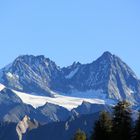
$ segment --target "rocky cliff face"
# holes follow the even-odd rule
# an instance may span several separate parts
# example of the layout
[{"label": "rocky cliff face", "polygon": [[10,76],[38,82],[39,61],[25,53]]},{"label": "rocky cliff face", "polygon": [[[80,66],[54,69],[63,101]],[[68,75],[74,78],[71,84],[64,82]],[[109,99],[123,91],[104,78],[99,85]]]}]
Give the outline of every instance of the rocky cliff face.
[{"label": "rocky cliff face", "polygon": [[26,116],[17,124],[16,129],[17,135],[18,133],[19,140],[22,140],[23,135],[28,131],[33,130],[31,129],[36,129],[39,125],[37,121],[33,120],[31,122],[31,119],[27,116]]},{"label": "rocky cliff face", "polygon": [[39,56],[27,55],[20,56],[12,63],[4,68],[0,70],[0,81],[8,87],[17,90],[33,94],[42,95],[53,97],[53,95],[51,91],[55,91],[69,94],[77,91],[81,92],[94,91],[94,92],[90,94],[95,94],[98,90],[106,98],[118,100],[129,100],[133,104],[139,104],[140,98],[140,81],[135,74],[127,64],[123,62],[120,58],[114,55],[109,52],[105,52],[101,57],[91,63],[87,64],[73,63],[71,66],[63,68],[58,67],[54,62],[47,58],[43,56]]},{"label": "rocky cliff face", "polygon": [[107,98],[113,98],[111,99],[121,100],[125,99],[130,101],[134,103],[138,103],[140,99],[140,81],[135,74],[130,68],[127,64],[126,64],[118,57],[108,52],[105,52],[102,56],[95,61],[89,64],[81,65],[82,66],[77,66],[77,71],[69,80],[70,85],[74,88],[72,89],[77,89],[81,91],[92,90],[100,90],[104,93],[105,93]]},{"label": "rocky cliff face", "polygon": [[60,70],[60,69],[54,62],[49,59],[48,59],[43,56],[37,56],[37,57],[30,55],[23,55],[25,56],[20,56],[11,64],[1,70],[1,82],[8,87],[18,90],[27,92],[32,93],[38,93],[43,95],[52,96],[50,92],[50,88],[52,87],[56,87],[61,83],[60,80],[63,80],[62,77]]}]

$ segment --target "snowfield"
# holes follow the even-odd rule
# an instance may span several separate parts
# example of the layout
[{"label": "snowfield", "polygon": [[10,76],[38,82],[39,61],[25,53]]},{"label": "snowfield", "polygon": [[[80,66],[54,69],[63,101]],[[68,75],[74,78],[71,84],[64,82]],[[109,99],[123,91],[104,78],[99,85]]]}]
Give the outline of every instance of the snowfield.
[{"label": "snowfield", "polygon": [[[53,92],[52,93],[54,96],[54,98],[50,97],[42,96],[33,95],[17,91],[13,90],[12,91],[18,96],[19,96],[24,103],[32,105],[34,108],[38,108],[37,107],[45,105],[47,102],[50,103],[58,105],[63,107],[69,110],[73,110],[72,109],[77,107],[82,104],[83,101],[89,102],[95,104],[114,104],[114,101],[109,99],[102,99],[96,98],[92,98],[88,95],[85,93],[87,97],[85,99],[83,94],[82,97],[74,97],[77,93],[69,95],[69,96],[65,94],[60,94]],[[79,96],[83,93],[78,93],[79,95]]]},{"label": "snowfield", "polygon": [[6,87],[4,85],[0,84],[0,91],[1,91]]},{"label": "snowfield", "polygon": [[[96,91],[90,90],[86,92],[80,92],[75,90],[68,94],[53,92],[52,90],[51,93],[52,95],[53,93],[54,97],[41,96],[37,95],[32,95],[27,93],[21,92],[15,90],[11,90],[26,104],[32,105],[35,108],[45,105],[47,102],[50,103],[58,105],[63,107],[69,110],[72,110],[73,108],[77,108],[78,106],[82,104],[83,100],[84,101],[94,104],[107,104],[111,105],[115,104],[115,101],[106,97],[106,94],[103,93],[102,90],[98,90]],[[3,84],[0,84],[0,91],[1,91],[6,87]]]}]

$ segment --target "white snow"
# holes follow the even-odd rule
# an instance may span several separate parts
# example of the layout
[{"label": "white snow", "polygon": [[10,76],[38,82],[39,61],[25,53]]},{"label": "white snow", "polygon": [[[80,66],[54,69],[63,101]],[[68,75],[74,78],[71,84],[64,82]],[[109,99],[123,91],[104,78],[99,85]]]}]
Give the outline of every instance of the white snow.
[{"label": "white snow", "polygon": [[6,75],[10,78],[14,78],[13,77],[12,73],[8,72]]},{"label": "white snow", "polygon": [[25,93],[13,90],[14,93],[19,96],[24,103],[32,105],[35,109],[36,108],[40,106],[42,106],[47,103],[46,102],[58,105],[68,109],[69,110],[70,110],[77,107],[82,104],[83,100],[84,101],[97,104],[106,104],[106,102],[111,103],[109,104],[113,103],[113,101],[108,99],[109,100],[104,100],[97,98],[92,98],[86,97],[88,98],[79,97],[75,97],[71,95],[69,96],[65,94],[65,95],[60,94],[53,92],[51,93],[55,96],[54,98],[50,97],[42,96],[32,95]]},{"label": "white snow", "polygon": [[78,72],[79,68],[76,68],[76,69],[70,72],[71,73],[64,77],[67,79],[70,79]]},{"label": "white snow", "polygon": [[0,91],[1,91],[6,87],[4,85],[0,84]]},{"label": "white snow", "polygon": [[15,74],[13,74],[10,72],[6,73],[6,74],[9,79],[19,79],[19,76]]}]

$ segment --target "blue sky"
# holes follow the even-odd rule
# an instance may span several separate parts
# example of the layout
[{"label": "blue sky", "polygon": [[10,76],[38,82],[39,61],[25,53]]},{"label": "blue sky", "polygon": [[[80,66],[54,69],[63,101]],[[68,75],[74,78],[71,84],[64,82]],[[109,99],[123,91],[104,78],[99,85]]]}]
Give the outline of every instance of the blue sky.
[{"label": "blue sky", "polygon": [[140,47],[140,0],[73,0],[5,0],[0,2],[0,68],[7,64],[13,61],[18,55],[25,54],[32,54],[36,55],[43,54],[47,57],[49,57],[56,62],[59,66],[65,66],[70,65],[74,61],[79,61],[83,63],[91,62],[101,55],[105,51],[109,51],[121,57],[136,73],[140,78],[140,67],[139,63]]}]

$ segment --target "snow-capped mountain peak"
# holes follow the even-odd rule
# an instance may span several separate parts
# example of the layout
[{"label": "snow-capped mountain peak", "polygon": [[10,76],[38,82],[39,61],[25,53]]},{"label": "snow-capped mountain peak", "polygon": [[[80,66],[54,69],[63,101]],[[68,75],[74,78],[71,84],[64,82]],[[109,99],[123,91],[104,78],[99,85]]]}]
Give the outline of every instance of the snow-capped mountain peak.
[{"label": "snow-capped mountain peak", "polygon": [[114,55],[109,52],[104,52],[101,57],[91,63],[86,64],[82,64],[78,62],[75,62],[70,66],[62,68],[58,67],[54,62],[42,55],[37,56],[29,55],[24,55],[20,56],[12,63],[0,71],[0,82],[5,85],[9,88],[23,92],[40,95],[53,96],[52,91],[57,91],[58,93],[73,94],[73,92],[77,91],[82,93],[86,93],[88,91],[95,91],[90,94],[95,94],[96,91],[102,91],[102,95],[106,95],[106,98],[110,98],[116,100],[121,100],[125,99],[137,104],[140,99],[140,82],[135,74],[127,64],[123,62],[120,58]]},{"label": "snow-capped mountain peak", "polygon": [[51,86],[51,81],[55,80],[54,76],[55,77],[59,77],[60,73],[59,67],[52,61],[49,59],[44,57],[44,56],[43,56],[24,55],[20,56],[9,66],[2,69],[1,76],[1,82],[2,82],[9,87],[18,90],[23,91],[27,91],[33,93],[38,93],[42,94],[46,93],[46,95],[49,95],[49,89]]}]

